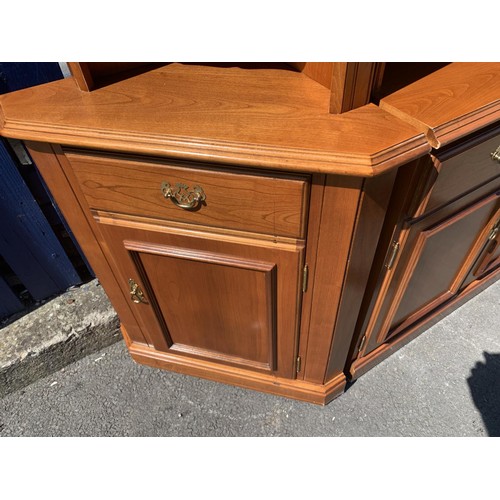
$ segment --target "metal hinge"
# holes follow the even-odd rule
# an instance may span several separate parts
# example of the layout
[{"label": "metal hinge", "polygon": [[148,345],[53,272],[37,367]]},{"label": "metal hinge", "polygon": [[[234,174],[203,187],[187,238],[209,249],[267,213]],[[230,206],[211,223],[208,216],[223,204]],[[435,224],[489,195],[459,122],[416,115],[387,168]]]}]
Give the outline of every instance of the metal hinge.
[{"label": "metal hinge", "polygon": [[22,165],[32,165],[31,159],[24,145],[20,140],[7,138],[7,140],[16,156],[21,164]]},{"label": "metal hinge", "polygon": [[363,349],[366,339],[366,335],[364,335],[361,340],[358,350],[358,354]]},{"label": "metal hinge", "polygon": [[389,254],[385,266],[389,271],[393,266],[400,249],[400,245],[399,242],[393,242],[390,249],[390,253]]},{"label": "metal hinge", "polygon": [[145,303],[146,301],[144,294],[142,290],[136,282],[131,278],[128,281],[129,285],[130,293],[131,300],[135,303]]},{"label": "metal hinge", "polygon": [[500,220],[496,222],[496,223],[491,230],[489,234],[488,239],[490,241],[494,240],[497,236],[500,230]]},{"label": "metal hinge", "polygon": [[301,358],[299,355],[296,360],[296,373],[299,373],[301,369]]},{"label": "metal hinge", "polygon": [[306,263],[303,269],[302,280],[302,292],[304,292],[304,294],[307,290],[308,282],[308,269],[309,269],[307,264]]}]

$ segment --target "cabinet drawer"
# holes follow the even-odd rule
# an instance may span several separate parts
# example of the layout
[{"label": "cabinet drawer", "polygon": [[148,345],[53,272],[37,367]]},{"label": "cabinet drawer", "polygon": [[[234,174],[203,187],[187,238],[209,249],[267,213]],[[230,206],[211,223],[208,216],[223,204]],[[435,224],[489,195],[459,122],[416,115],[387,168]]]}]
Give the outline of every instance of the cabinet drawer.
[{"label": "cabinet drawer", "polygon": [[156,218],[206,226],[240,230],[289,237],[303,238],[305,234],[305,224],[309,185],[307,176],[286,176],[274,173],[261,173],[257,175],[248,171],[225,170],[165,160],[146,160],[124,157],[87,154],[67,150],[66,154],[90,208],[130,215]]},{"label": "cabinet drawer", "polygon": [[425,211],[432,211],[471,191],[496,177],[500,177],[500,163],[491,157],[500,145],[500,131],[498,125],[495,130],[490,130],[469,141],[451,146],[442,151],[438,151],[433,157],[437,175],[433,184]]}]

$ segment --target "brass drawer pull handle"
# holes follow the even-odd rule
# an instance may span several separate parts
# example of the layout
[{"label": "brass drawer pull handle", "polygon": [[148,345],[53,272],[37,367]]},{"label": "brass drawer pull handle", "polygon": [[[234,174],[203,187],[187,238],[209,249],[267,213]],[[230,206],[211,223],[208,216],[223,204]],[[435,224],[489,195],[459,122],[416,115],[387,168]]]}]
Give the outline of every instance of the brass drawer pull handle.
[{"label": "brass drawer pull handle", "polygon": [[168,182],[164,181],[161,185],[161,190],[165,198],[170,200],[179,207],[188,210],[192,210],[199,207],[206,198],[206,196],[203,190],[200,186],[194,186],[192,191],[189,191],[188,186],[182,183],[176,183],[175,188],[172,188]]},{"label": "brass drawer pull handle", "polygon": [[141,303],[145,303],[146,301],[142,290],[139,286],[133,279],[129,279],[128,282],[129,284],[131,300],[136,304]]},{"label": "brass drawer pull handle", "polygon": [[500,145],[495,151],[491,153],[491,156],[492,160],[497,161],[499,164],[500,162]]}]

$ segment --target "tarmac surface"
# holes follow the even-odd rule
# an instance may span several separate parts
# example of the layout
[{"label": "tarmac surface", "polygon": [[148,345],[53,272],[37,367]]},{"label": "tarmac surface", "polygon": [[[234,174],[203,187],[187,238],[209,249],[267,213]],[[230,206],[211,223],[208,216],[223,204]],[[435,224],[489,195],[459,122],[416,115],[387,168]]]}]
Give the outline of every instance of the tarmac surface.
[{"label": "tarmac surface", "polygon": [[354,382],[343,395],[323,407],[138,365],[129,357],[123,340],[88,356],[0,400],[0,436],[300,436],[500,436],[500,282],[497,282]]}]

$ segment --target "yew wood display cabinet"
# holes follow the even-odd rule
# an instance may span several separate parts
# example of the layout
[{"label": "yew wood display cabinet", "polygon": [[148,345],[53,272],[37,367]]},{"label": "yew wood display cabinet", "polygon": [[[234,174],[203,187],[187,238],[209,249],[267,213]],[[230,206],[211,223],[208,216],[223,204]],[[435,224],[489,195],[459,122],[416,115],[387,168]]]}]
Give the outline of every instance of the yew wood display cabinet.
[{"label": "yew wood display cabinet", "polygon": [[23,140],[120,317],[123,335],[132,357],[139,363],[324,405],[343,392],[347,380],[356,378],[500,276],[500,64],[492,63],[410,64],[350,63],[203,64],[71,63],[73,77],[1,96],[0,135]]}]

